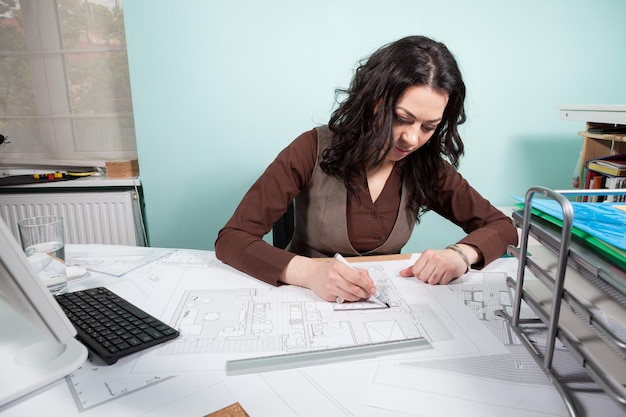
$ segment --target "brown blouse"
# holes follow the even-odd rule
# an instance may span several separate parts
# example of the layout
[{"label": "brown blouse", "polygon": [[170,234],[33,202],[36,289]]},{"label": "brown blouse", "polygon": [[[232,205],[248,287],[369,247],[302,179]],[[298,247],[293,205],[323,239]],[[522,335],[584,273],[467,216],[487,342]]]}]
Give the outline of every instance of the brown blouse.
[{"label": "brown blouse", "polygon": [[[273,247],[262,239],[270,230],[272,226],[285,211],[287,206],[308,183],[316,163],[317,153],[317,132],[313,129],[302,134],[283,150],[244,196],[232,217],[220,231],[215,244],[216,255],[219,259],[241,271],[271,284],[278,285],[281,274],[295,254]],[[468,235],[457,243],[471,244],[481,252],[484,260],[482,264],[473,267],[482,267],[503,254],[509,244],[517,244],[517,232],[510,219],[494,207],[467,183],[468,182],[448,164],[448,173],[442,183],[439,204],[431,209],[463,228]],[[348,235],[352,246],[360,252],[366,252],[380,245],[390,233],[395,223],[401,196],[402,182],[402,170],[396,167],[387,181],[381,195],[372,203],[366,184],[356,184],[360,198],[348,197],[347,214]]]}]

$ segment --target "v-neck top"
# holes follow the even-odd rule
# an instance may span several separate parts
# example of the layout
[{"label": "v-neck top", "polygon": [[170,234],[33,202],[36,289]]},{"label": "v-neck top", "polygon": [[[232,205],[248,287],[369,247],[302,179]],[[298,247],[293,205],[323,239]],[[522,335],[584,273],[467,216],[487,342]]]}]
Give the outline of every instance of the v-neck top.
[{"label": "v-neck top", "polygon": [[[343,180],[328,175],[320,167],[322,153],[332,143],[333,135],[327,126],[316,128],[317,138],[317,160],[310,179],[296,198],[295,207],[296,217],[294,237],[286,249],[300,255],[311,257],[330,257],[337,253],[347,256],[372,255],[399,253],[410,237],[416,220],[415,214],[407,209],[408,190],[404,185],[402,179],[392,187],[393,181],[386,182],[376,203],[372,202],[369,192],[362,180],[357,183],[358,196],[348,190]],[[386,194],[385,189],[389,189],[390,201],[381,200],[382,195]],[[362,244],[355,247],[354,242]],[[347,219],[351,219],[350,228]],[[385,215],[381,216],[380,209]]]},{"label": "v-neck top", "polygon": [[347,213],[351,213],[347,218],[348,237],[353,247],[359,252],[364,253],[382,244],[388,238],[396,219],[401,198],[402,182],[403,177],[401,168],[396,164],[386,182],[382,191],[375,202],[372,201],[366,182],[360,179],[356,179],[352,182],[359,195],[347,194]]}]

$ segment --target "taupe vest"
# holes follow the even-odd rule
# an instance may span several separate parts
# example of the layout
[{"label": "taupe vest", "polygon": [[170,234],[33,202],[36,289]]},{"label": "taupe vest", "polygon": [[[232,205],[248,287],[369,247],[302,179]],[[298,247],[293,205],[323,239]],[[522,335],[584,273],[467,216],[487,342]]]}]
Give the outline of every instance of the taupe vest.
[{"label": "taupe vest", "polygon": [[410,237],[416,221],[415,215],[407,210],[406,206],[408,193],[405,181],[403,185],[399,211],[395,224],[389,237],[382,245],[366,253],[359,253],[352,247],[348,236],[346,215],[348,192],[343,181],[327,175],[320,167],[323,150],[331,144],[332,134],[327,126],[316,128],[318,137],[317,160],[311,179],[307,185],[296,198],[295,203],[296,221],[294,235],[292,240],[288,247],[289,251],[309,257],[331,257],[337,252],[347,256],[376,255],[399,253]]}]

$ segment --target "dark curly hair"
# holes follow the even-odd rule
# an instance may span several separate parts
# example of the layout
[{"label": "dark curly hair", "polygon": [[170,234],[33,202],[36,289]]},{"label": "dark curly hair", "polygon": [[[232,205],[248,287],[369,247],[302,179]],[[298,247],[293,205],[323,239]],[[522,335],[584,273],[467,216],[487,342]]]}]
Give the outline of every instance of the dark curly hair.
[{"label": "dark curly hair", "polygon": [[381,165],[393,147],[393,124],[397,103],[409,86],[427,86],[447,93],[449,97],[442,120],[428,142],[399,162],[403,164],[405,179],[407,175],[410,194],[408,207],[418,218],[435,202],[439,189],[439,183],[444,173],[444,157],[456,168],[465,149],[457,127],[466,120],[464,106],[465,86],[456,60],[444,44],[422,36],[409,36],[381,47],[358,66],[349,88],[336,90],[336,96],[348,95],[333,113],[328,124],[334,135],[331,145],[322,153],[321,167],[327,174],[344,181],[349,190],[355,192],[351,182],[358,177],[365,179],[367,169]]}]

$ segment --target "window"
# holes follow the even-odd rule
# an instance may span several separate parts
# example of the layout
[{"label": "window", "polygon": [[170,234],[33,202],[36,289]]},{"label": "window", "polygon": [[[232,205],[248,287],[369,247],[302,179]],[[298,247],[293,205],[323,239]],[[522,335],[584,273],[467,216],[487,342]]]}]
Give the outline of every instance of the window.
[{"label": "window", "polygon": [[0,0],[0,136],[0,165],[25,164],[39,164],[78,165],[117,159],[136,159],[137,155],[122,6],[122,0]]}]

